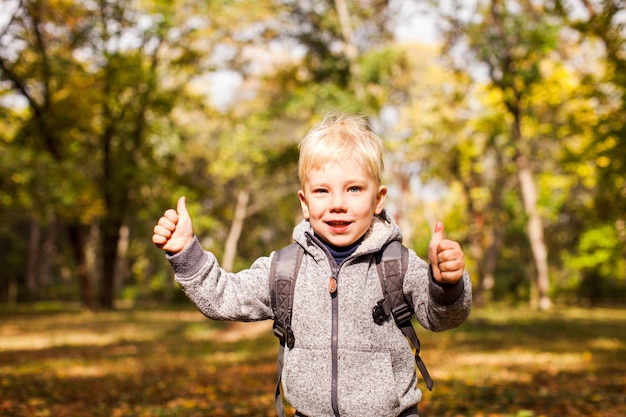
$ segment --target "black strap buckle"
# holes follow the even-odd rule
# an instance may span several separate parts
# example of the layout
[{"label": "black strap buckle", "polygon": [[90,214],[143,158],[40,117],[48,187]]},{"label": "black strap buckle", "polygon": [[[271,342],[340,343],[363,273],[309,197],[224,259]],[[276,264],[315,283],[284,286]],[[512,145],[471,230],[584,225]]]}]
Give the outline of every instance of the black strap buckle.
[{"label": "black strap buckle", "polygon": [[404,303],[398,306],[397,306],[392,309],[392,314],[395,320],[397,325],[401,327],[411,323],[413,313],[410,308],[406,303]]},{"label": "black strap buckle", "polygon": [[382,325],[388,318],[389,317],[385,310],[383,306],[385,299],[380,299],[377,303],[373,308],[372,312],[374,322],[378,325]]},{"label": "black strap buckle", "polygon": [[295,337],[290,325],[282,326],[279,323],[275,322],[273,328],[274,335],[277,337],[282,345],[286,345],[290,349],[294,348],[295,343]]}]

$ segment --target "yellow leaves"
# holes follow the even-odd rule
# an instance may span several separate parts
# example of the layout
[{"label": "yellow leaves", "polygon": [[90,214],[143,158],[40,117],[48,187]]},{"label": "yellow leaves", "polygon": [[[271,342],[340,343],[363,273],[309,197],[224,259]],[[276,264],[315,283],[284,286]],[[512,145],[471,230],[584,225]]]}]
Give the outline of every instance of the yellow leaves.
[{"label": "yellow leaves", "polygon": [[[190,399],[183,398],[179,399],[175,399],[167,403],[167,408],[178,408],[187,409],[187,410],[196,408],[200,405],[199,401],[195,399]],[[206,400],[213,401],[216,399],[215,393],[211,392],[212,395],[208,395]]]},{"label": "yellow leaves", "polygon": [[[616,351],[622,350],[626,348],[626,343],[622,340],[618,338],[606,337],[599,337],[592,341],[591,346],[593,349],[618,352]],[[583,358],[588,360],[586,361],[591,361],[592,353],[586,350],[585,354],[589,353]]]},{"label": "yellow leaves", "polygon": [[616,147],[618,145],[619,141],[616,137],[612,136],[607,136],[604,140],[597,142],[596,146],[596,150],[599,152],[605,152],[610,151]]},{"label": "yellow leaves", "polygon": [[541,64],[544,75],[543,81],[535,86],[532,90],[531,96],[535,102],[555,107],[561,105],[566,99],[578,86],[578,78],[564,66],[554,61],[544,60]]},{"label": "yellow leaves", "polygon": [[611,161],[611,160],[609,157],[605,156],[601,156],[596,159],[596,163],[599,167],[604,168],[608,167]]},{"label": "yellow leaves", "polygon": [[591,189],[595,187],[597,183],[596,171],[596,167],[592,164],[588,163],[579,163],[575,168],[575,172],[578,176],[583,184],[587,189]]},{"label": "yellow leaves", "polygon": [[27,180],[26,174],[25,176],[23,172],[16,172],[11,175],[11,179],[14,183],[19,184],[24,184]]},{"label": "yellow leaves", "polygon": [[473,200],[482,201],[488,200],[490,198],[489,195],[489,190],[485,187],[475,187],[470,190],[470,195]]},{"label": "yellow leaves", "polygon": [[581,177],[590,177],[596,174],[595,173],[594,167],[588,164],[579,164],[576,169],[576,173]]}]

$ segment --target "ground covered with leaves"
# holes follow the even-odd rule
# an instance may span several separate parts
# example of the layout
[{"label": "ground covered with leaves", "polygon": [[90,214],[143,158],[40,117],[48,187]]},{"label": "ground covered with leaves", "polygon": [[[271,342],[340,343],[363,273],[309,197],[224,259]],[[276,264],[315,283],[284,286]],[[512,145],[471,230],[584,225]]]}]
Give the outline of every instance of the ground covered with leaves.
[{"label": "ground covered with leaves", "polygon": [[[107,417],[174,416],[178,417],[237,416],[275,416],[273,401],[277,345],[269,323],[221,323],[208,320],[191,308],[134,309],[92,313],[69,308],[41,311],[31,309],[0,311],[0,416]],[[433,392],[425,391],[420,416],[480,416],[487,417],[594,416],[611,417],[626,416],[626,309],[559,309],[547,314],[507,308],[475,311],[460,329],[436,334],[420,331],[423,356],[436,383]]]}]

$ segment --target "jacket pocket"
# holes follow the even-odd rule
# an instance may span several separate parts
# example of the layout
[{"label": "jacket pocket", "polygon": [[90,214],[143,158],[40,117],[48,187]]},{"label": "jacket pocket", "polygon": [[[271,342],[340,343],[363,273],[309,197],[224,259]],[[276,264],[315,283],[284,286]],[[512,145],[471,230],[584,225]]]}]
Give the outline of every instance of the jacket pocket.
[{"label": "jacket pocket", "polygon": [[295,348],[285,352],[285,359],[282,377],[282,383],[285,397],[290,404],[300,412],[306,415],[317,416],[332,416],[331,391],[331,359],[330,350],[318,350],[294,347]]},{"label": "jacket pocket", "polygon": [[400,406],[400,397],[394,375],[391,359],[390,352],[368,351],[340,350],[338,361],[338,396],[341,415],[365,417],[376,417],[393,415]]}]

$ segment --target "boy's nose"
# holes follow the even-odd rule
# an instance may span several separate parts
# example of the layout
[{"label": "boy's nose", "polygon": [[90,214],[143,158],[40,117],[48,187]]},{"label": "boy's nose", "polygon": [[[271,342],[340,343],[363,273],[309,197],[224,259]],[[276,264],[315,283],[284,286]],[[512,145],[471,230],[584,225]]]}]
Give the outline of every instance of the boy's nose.
[{"label": "boy's nose", "polygon": [[332,199],[331,200],[331,205],[330,210],[333,212],[345,211],[346,209],[345,199],[343,195],[341,194],[334,194]]}]

